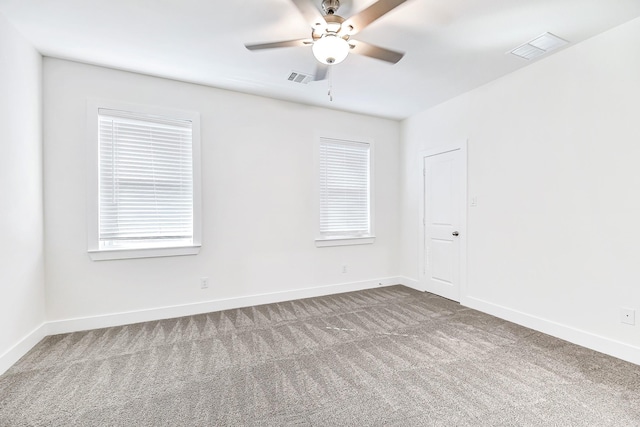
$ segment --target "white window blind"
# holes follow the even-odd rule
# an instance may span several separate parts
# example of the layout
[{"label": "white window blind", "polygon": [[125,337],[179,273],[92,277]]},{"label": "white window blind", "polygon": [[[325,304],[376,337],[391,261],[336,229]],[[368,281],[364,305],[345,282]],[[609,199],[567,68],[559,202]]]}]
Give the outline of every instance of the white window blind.
[{"label": "white window blind", "polygon": [[100,249],[127,249],[184,246],[193,244],[194,229],[193,212],[194,207],[193,172],[192,121],[178,120],[100,108],[98,112],[99,132],[99,200],[98,237]]},{"label": "white window blind", "polygon": [[370,144],[358,142],[321,138],[320,143],[320,235],[325,238],[358,237],[368,236],[371,232],[370,219]]}]

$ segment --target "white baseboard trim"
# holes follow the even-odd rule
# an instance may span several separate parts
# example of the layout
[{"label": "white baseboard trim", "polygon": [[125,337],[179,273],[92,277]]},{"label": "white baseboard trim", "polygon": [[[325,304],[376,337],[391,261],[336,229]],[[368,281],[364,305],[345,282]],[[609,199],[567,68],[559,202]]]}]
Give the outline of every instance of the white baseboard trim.
[{"label": "white baseboard trim", "polygon": [[403,283],[399,277],[389,277],[379,279],[330,285],[271,293],[224,299],[135,311],[45,322],[28,334],[16,344],[0,356],[0,376],[6,371],[46,336],[137,323],[192,315],[237,308],[306,298],[336,294],[393,285]]},{"label": "white baseboard trim", "polygon": [[419,281],[414,279],[409,278],[404,276],[400,276],[397,278],[399,282],[398,283],[404,286],[420,291],[424,291],[423,287],[421,286]]},{"label": "white baseboard trim", "polygon": [[393,285],[400,284],[400,280],[397,276],[372,280],[338,284],[271,293],[259,294],[234,298],[222,299],[135,311],[53,321],[48,322],[48,334],[52,335],[131,324],[136,323],[187,316],[243,307],[280,302],[299,299],[329,295]]},{"label": "white baseboard trim", "polygon": [[5,372],[22,357],[44,338],[48,335],[48,327],[47,322],[43,323],[31,332],[0,356],[0,376]]},{"label": "white baseboard trim", "polygon": [[[48,335],[73,332],[186,316],[242,307],[336,294],[399,284],[416,290],[423,291],[417,280],[400,276],[364,281],[330,285],[286,291],[172,306],[136,311],[45,322],[0,356],[0,375],[6,371],[40,341]],[[466,306],[585,347],[640,365],[640,348],[545,319],[502,306],[477,298],[467,296],[462,298],[461,304]]]},{"label": "white baseboard trim", "polygon": [[640,347],[638,347],[588,332],[563,324],[515,310],[480,299],[467,296],[462,298],[461,303],[463,305],[495,316],[503,319],[550,335],[581,346],[636,364],[640,365]]}]

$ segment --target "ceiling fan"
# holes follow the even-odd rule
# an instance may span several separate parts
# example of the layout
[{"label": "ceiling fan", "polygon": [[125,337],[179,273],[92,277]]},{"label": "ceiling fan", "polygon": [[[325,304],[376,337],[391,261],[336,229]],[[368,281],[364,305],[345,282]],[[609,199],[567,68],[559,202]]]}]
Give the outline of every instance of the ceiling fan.
[{"label": "ceiling fan", "polygon": [[314,5],[310,0],[291,0],[306,20],[311,23],[311,38],[256,44],[245,44],[246,48],[252,51],[257,50],[287,47],[306,46],[311,46],[313,54],[320,63],[314,80],[323,80],[326,76],[328,66],[340,63],[351,53],[362,55],[396,64],[405,54],[356,40],[351,38],[370,24],[407,0],[380,0],[351,17],[346,19],[336,14],[340,6],[340,0],[323,0],[321,5],[324,15]]}]

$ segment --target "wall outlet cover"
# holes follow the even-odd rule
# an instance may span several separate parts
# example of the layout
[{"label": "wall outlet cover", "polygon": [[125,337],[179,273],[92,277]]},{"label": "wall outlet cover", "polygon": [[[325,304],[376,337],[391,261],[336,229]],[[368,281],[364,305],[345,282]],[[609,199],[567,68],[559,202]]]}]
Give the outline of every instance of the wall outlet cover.
[{"label": "wall outlet cover", "polygon": [[622,323],[631,325],[635,325],[635,311],[634,309],[626,308],[621,308],[620,312],[621,320]]}]

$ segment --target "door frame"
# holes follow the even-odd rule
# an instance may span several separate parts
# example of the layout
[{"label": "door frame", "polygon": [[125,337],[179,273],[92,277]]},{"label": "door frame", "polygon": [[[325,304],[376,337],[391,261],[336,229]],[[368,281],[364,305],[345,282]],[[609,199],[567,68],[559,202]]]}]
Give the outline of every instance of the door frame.
[{"label": "door frame", "polygon": [[436,146],[419,152],[418,166],[420,181],[419,209],[418,228],[419,232],[418,241],[418,269],[419,287],[424,291],[428,292],[425,271],[425,235],[426,233],[424,220],[425,218],[425,198],[426,192],[424,170],[424,158],[459,150],[461,159],[461,177],[460,212],[459,239],[460,245],[459,298],[461,303],[466,298],[467,294],[467,208],[468,204],[467,197],[467,189],[468,185],[467,178],[468,174],[467,169],[467,140],[463,140],[458,142]]}]

